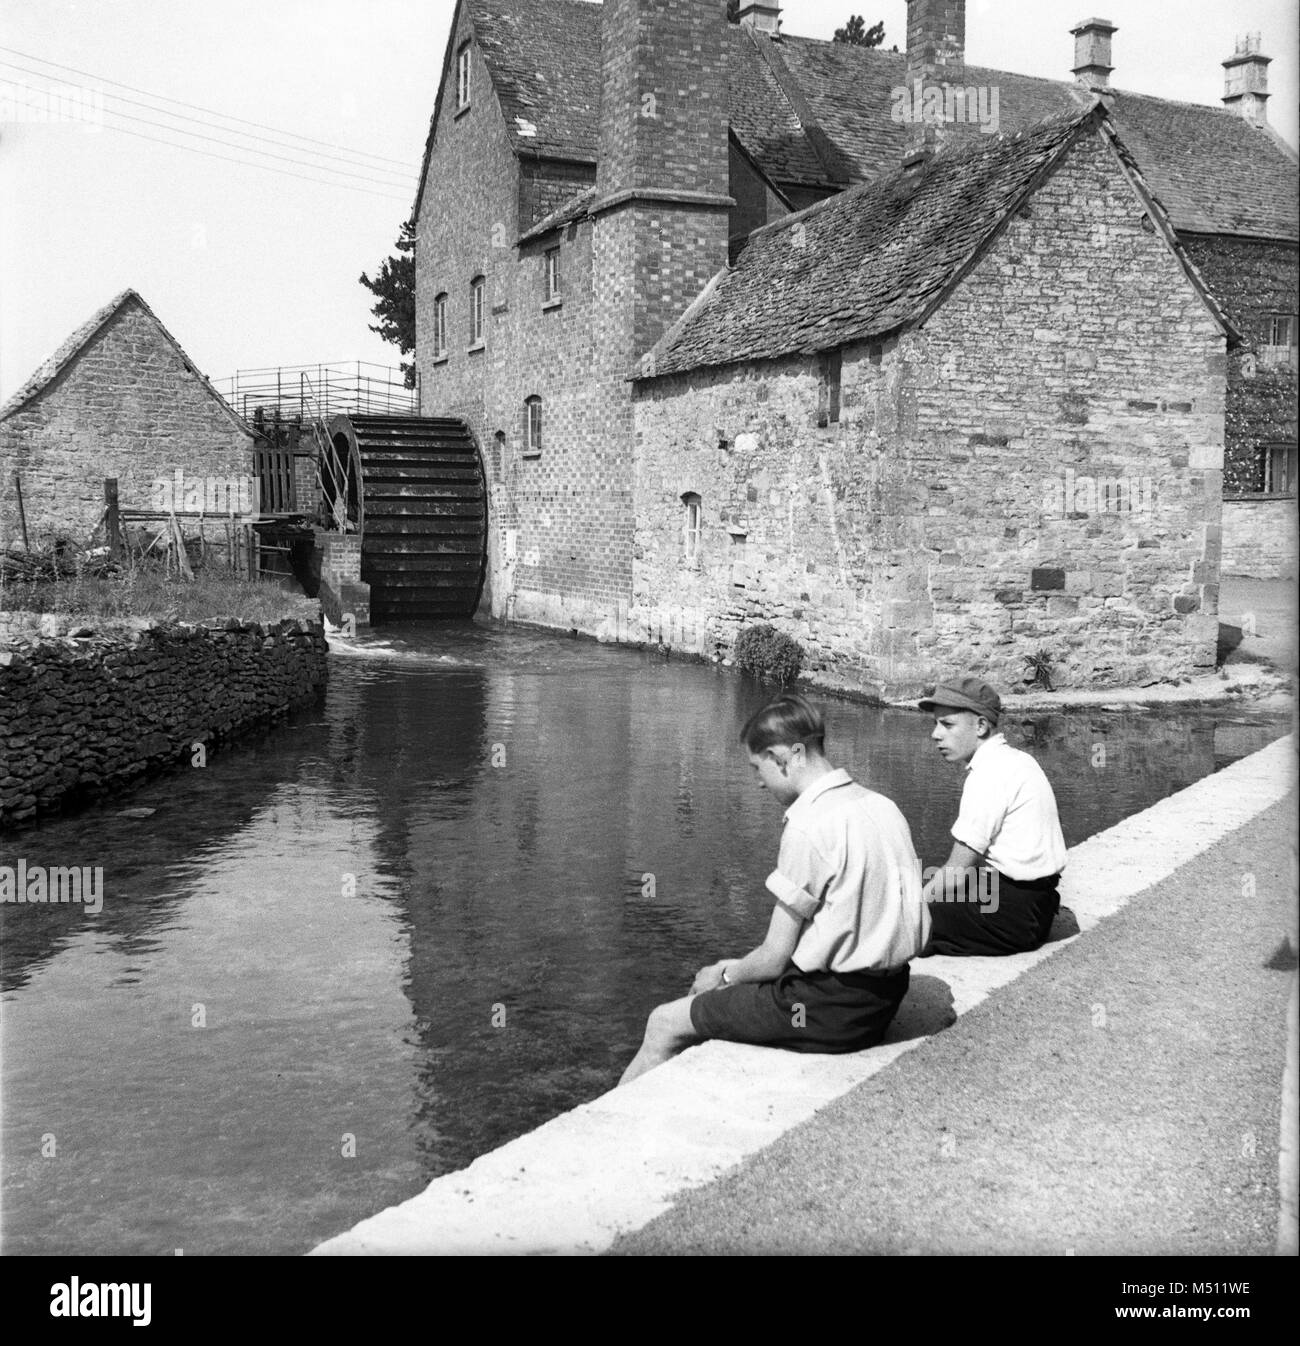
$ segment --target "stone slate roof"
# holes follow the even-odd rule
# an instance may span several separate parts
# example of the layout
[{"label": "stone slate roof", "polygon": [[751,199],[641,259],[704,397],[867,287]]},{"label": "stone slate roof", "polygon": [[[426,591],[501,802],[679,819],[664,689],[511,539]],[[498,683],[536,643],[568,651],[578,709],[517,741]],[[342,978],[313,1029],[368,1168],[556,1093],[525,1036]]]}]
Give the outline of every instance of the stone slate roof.
[{"label": "stone slate roof", "polygon": [[[818,352],[856,341],[879,339],[924,319],[982,254],[1003,224],[1079,137],[1108,122],[1104,108],[1097,102],[1090,109],[1041,121],[1025,130],[969,139],[932,157],[917,180],[901,170],[871,183],[862,184],[754,232],[734,267],[720,273],[686,314],[641,361],[637,377],[653,378],[702,367]],[[1168,228],[1156,202],[1151,207],[1161,225]]]},{"label": "stone slate roof", "polygon": [[[905,83],[906,54],[786,35],[777,40],[734,25],[729,30],[733,133],[768,176],[783,189],[795,186],[834,188],[891,172],[903,156],[906,128],[891,118],[892,90]],[[1108,100],[1113,120],[1177,229],[1294,240],[1300,237],[1296,157],[1272,131],[1256,128],[1229,110],[1117,91]],[[596,162],[600,95],[600,5],[582,0],[467,0],[516,152],[588,163]],[[1045,79],[967,66],[967,84],[998,87],[1000,129],[1011,131],[1082,108],[1092,96],[1071,81]]]},{"label": "stone slate roof", "polygon": [[186,368],[200,383],[239,429],[253,437],[255,432],[249,424],[241,418],[204,375],[197,368],[176,340],[138,293],[127,288],[75,330],[12,396],[0,408],[0,421],[7,419],[45,390],[71,365],[86,346],[127,304],[133,302],[140,307],[174,350]]}]

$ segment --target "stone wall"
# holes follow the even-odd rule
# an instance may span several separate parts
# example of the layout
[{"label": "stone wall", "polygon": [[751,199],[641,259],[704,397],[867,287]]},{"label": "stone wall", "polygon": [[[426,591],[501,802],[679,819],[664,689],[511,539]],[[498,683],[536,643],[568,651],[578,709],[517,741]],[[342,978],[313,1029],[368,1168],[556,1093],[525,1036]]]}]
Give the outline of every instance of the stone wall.
[{"label": "stone wall", "polygon": [[1296,244],[1190,234],[1182,241],[1212,291],[1243,338],[1229,355],[1225,440],[1224,488],[1226,497],[1263,491],[1264,473],[1262,446],[1280,442],[1295,443],[1297,436],[1297,370],[1293,364],[1268,364],[1267,346],[1272,315],[1300,313],[1300,276]]},{"label": "stone wall", "polygon": [[295,619],[268,626],[230,620],[214,626],[154,627],[129,638],[43,639],[14,643],[0,654],[0,826],[22,823],[66,805],[110,794],[151,772],[195,760],[199,750],[316,698],[327,681],[327,647],[320,624]]},{"label": "stone wall", "polygon": [[[1214,667],[1225,375],[1224,339],[1160,235],[1142,228],[1143,209],[1100,136],[1081,143],[924,327],[886,343],[843,350],[841,421],[817,427],[823,370],[817,356],[746,365],[642,383],[636,405],[638,453],[634,590],[626,638],[678,643],[705,655],[725,654],[742,625],[769,620],[806,645],[809,671],[884,693],[905,693],[959,667],[1010,687],[1024,676],[1026,654],[1049,649],[1060,685],[1137,683]],[[703,500],[703,530],[698,561],[685,559],[686,494]]]},{"label": "stone wall", "polygon": [[1223,509],[1223,543],[1222,574],[1262,579],[1296,578],[1297,573],[1297,503],[1295,497],[1259,496],[1225,499]]},{"label": "stone wall", "polygon": [[[215,507],[226,483],[250,483],[253,470],[253,438],[192,371],[143,305],[130,297],[46,387],[0,422],[0,547],[20,536],[12,476],[19,473],[28,531],[33,547],[63,534],[83,544],[104,513],[104,479],[117,477],[121,508],[154,509],[156,481],[174,482],[178,470],[187,491],[195,482]],[[208,542],[224,544],[224,527],[219,518],[208,520]],[[185,519],[186,535],[198,535],[199,520]]]}]

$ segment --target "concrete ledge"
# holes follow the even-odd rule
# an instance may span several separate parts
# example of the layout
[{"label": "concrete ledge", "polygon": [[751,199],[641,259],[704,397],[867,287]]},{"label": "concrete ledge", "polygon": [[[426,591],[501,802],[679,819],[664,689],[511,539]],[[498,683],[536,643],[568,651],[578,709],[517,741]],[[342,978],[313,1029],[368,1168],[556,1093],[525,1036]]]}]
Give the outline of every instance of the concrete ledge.
[{"label": "concrete ledge", "polygon": [[[424,1192],[317,1246],[315,1254],[595,1253],[667,1209],[678,1193],[712,1180],[881,1069],[1070,941],[1068,917],[1051,943],[1035,953],[1000,959],[931,958],[913,962],[913,987],[887,1042],[867,1052],[841,1057],[798,1054],[713,1041],[692,1049],[620,1090],[611,1091],[428,1185]],[[1072,849],[1061,896],[1082,934],[1287,794],[1295,782],[1295,745],[1290,736],[1091,838]]]}]

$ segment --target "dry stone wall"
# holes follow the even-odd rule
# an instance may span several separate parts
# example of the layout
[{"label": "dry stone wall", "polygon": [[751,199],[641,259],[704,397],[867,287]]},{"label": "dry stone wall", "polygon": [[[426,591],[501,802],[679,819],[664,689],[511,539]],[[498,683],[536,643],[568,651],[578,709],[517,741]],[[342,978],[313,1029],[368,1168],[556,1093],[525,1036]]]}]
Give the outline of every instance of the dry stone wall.
[{"label": "dry stone wall", "polygon": [[209,746],[316,698],[327,682],[327,646],[320,624],[297,619],[269,625],[231,620],[209,626],[148,627],[131,638],[39,639],[15,643],[0,653],[0,826],[20,824],[63,806],[116,792],[148,774],[193,759],[197,745]]}]

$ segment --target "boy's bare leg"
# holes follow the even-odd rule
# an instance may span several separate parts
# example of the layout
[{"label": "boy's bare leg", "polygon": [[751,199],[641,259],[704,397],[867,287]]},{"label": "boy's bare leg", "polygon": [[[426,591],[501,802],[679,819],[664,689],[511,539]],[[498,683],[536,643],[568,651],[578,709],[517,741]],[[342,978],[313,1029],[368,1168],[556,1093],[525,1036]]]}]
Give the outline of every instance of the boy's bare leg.
[{"label": "boy's bare leg", "polygon": [[691,1023],[689,1009],[692,997],[688,996],[656,1007],[649,1016],[642,1046],[625,1071],[619,1082],[620,1087],[669,1059],[686,1046],[700,1040]]}]

